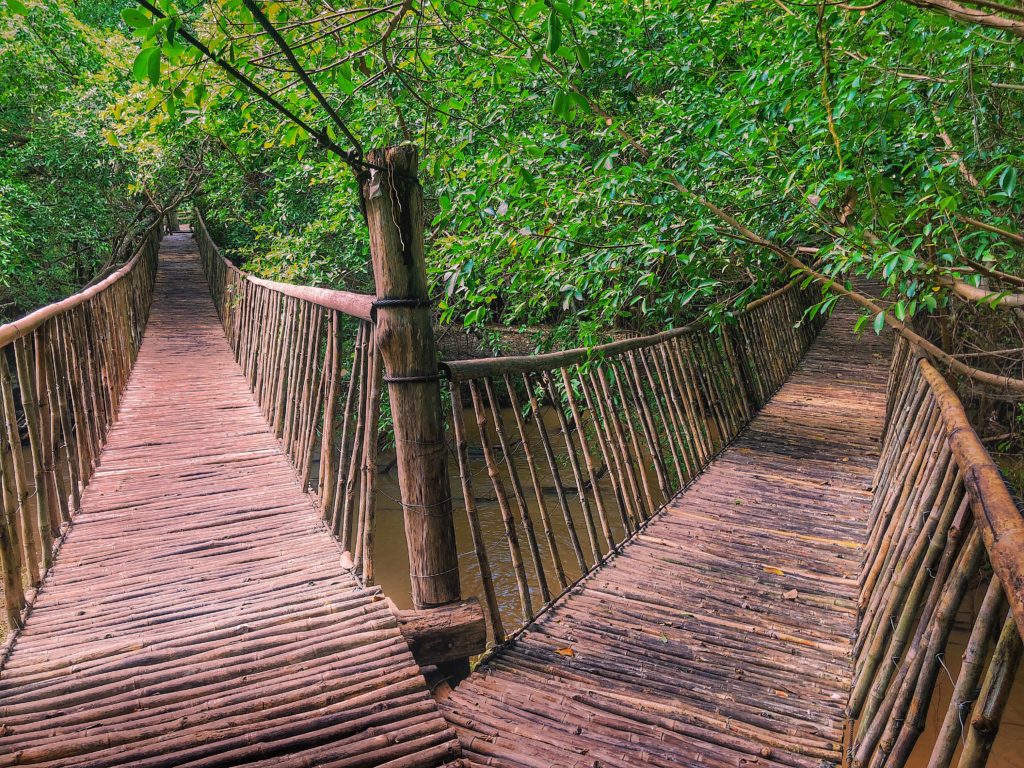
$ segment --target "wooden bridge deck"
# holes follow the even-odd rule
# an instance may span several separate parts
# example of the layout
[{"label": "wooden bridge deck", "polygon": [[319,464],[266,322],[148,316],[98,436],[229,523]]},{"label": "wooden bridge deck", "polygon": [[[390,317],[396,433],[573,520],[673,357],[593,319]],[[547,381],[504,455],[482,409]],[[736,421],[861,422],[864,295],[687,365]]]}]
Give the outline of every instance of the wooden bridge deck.
[{"label": "wooden bridge deck", "polygon": [[852,671],[851,642],[855,629],[858,572],[883,419],[889,355],[886,339],[851,337],[852,310],[839,309],[789,381],[733,445],[638,538],[461,685],[444,704],[445,715],[456,727],[467,758],[480,765],[543,768],[554,766],[792,766],[814,768],[840,761],[844,718]]},{"label": "wooden bridge deck", "polygon": [[155,301],[140,355],[97,473],[83,499],[83,506],[0,678],[0,766],[313,766],[436,766],[456,757],[459,745],[440,714],[383,598],[376,589],[363,589],[339,567],[340,551],[300,488],[293,470],[268,430],[231,355],[199,268],[195,246],[186,233],[165,239]]}]

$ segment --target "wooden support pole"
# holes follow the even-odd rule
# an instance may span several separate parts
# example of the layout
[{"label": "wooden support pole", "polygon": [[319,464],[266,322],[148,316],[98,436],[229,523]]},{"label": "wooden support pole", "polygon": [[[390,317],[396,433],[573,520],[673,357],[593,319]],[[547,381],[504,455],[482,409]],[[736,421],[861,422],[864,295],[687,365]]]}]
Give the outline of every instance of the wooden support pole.
[{"label": "wooden support pole", "polygon": [[370,152],[367,159],[372,169],[360,179],[370,237],[370,249],[376,289],[376,340],[384,363],[395,433],[398,475],[409,553],[413,603],[418,609],[440,606],[460,600],[460,582],[457,556],[435,340],[433,335],[423,248],[423,200],[417,176],[417,153],[413,146],[406,145]]}]

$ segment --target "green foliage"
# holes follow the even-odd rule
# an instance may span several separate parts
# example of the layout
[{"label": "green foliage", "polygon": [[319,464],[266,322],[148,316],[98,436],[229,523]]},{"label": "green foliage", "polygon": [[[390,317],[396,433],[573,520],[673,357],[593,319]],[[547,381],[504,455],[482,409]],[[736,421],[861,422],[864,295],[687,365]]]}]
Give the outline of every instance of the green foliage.
[{"label": "green foliage", "polygon": [[66,3],[8,0],[0,10],[0,315],[7,320],[76,291],[114,256],[116,247],[123,243],[139,206],[132,199],[133,170],[129,157],[106,140],[102,113],[123,91],[124,59],[119,53],[128,43],[117,32],[93,26],[115,19],[118,11],[111,4],[91,3],[88,25]]},{"label": "green foliage", "polygon": [[[1021,253],[1000,236],[964,224],[962,215],[1012,230],[1021,229],[1022,42],[894,2],[863,13],[772,2],[646,3],[462,0],[322,12],[297,4],[259,3],[364,147],[414,140],[419,146],[427,204],[429,265],[443,320],[474,327],[490,323],[559,326],[558,339],[592,341],[613,327],[646,329],[676,324],[705,311],[716,318],[791,277],[776,255],[741,238],[687,188],[761,235],[802,253],[830,275],[868,275],[885,283],[896,320],[947,309],[950,299],[939,278],[955,276],[978,284],[972,263],[1019,273]],[[86,177],[119,191],[102,204],[126,200],[128,189],[182,187],[185,166],[203,177],[199,197],[233,258],[268,276],[360,289],[369,288],[366,238],[351,170],[294,123],[238,85],[185,41],[182,30],[192,30],[214,53],[268,90],[289,110],[342,146],[349,145],[240,0],[186,5],[158,0],[162,19],[130,1],[80,3],[85,25],[62,5],[6,0],[5,34],[18,42],[5,52],[4,70],[13,80],[15,60],[40,69],[21,102],[59,101],[68,121],[45,120],[61,136],[74,125],[82,134],[82,151],[71,156]],[[15,222],[1,237],[28,238],[30,215],[1,211]],[[56,50],[83,76],[55,89],[61,69]],[[121,175],[108,179],[83,166],[91,154]],[[27,28],[28,22],[61,38],[60,45],[40,43]],[[40,247],[21,241],[3,246],[6,260]],[[19,172],[4,170],[0,176],[9,185]],[[871,315],[861,325],[879,326],[884,319]],[[83,214],[104,217],[84,203]]]},{"label": "green foliage", "polygon": [[[872,275],[889,286],[898,320],[942,308],[948,301],[935,276],[963,273],[969,259],[1012,272],[1021,269],[1020,254],[995,235],[963,226],[957,213],[1015,230],[1023,213],[1017,189],[1024,97],[1019,80],[1022,43],[896,3],[864,13],[827,10],[819,25],[817,8],[772,3],[646,3],[642,13],[629,4],[599,2],[471,3],[413,4],[405,16],[389,12],[328,22],[292,4],[264,3],[263,8],[367,147],[411,139],[420,145],[429,216],[428,253],[443,320],[475,327],[485,323],[567,325],[567,335],[590,340],[609,327],[656,328],[704,310],[716,315],[763,292],[790,274],[774,255],[741,240],[708,209],[672,187],[675,182],[698,192],[758,233],[788,247],[814,248],[825,272]],[[175,25],[186,21],[214,51],[279,96],[288,108],[320,127],[324,113],[287,68],[239,0],[199,5],[184,16],[169,1],[160,5],[172,19],[155,20],[126,9],[124,26],[142,40],[134,77],[160,85],[162,118],[150,119],[148,129],[180,142],[202,139],[208,146],[203,200],[235,256],[265,274],[353,287],[366,284],[366,249],[350,172],[296,128],[174,38]]]}]

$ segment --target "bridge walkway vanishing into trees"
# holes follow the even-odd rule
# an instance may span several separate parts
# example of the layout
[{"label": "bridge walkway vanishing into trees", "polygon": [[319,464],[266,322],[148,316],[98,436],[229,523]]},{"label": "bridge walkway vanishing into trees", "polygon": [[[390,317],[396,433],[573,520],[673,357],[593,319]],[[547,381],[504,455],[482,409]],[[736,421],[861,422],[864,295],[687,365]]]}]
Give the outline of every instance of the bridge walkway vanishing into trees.
[{"label": "bridge walkway vanishing into trees", "polygon": [[458,751],[454,735],[441,716],[392,614],[378,588],[364,588],[340,564],[342,551],[323,524],[259,410],[225,340],[189,233],[164,239],[148,328],[99,466],[81,500],[81,508],[0,677],[0,765],[93,766],[265,765],[272,766],[441,765]]},{"label": "bridge walkway vanishing into trees", "polygon": [[456,727],[468,758],[486,765],[531,766],[794,766],[814,768],[840,761],[851,677],[860,567],[867,536],[872,479],[879,457],[890,352],[887,337],[854,337],[849,331],[856,314],[841,304],[790,378],[729,448],[613,559],[591,575],[519,637],[487,661],[442,704],[446,715]]},{"label": "bridge walkway vanishing into trees", "polygon": [[[10,636],[0,654],[0,766],[509,766],[823,766],[848,757],[855,768],[903,767],[918,742],[940,672],[955,682],[937,739],[927,746],[931,768],[984,766],[1020,664],[1024,605],[1024,521],[942,374],[903,340],[850,336],[851,310],[840,306],[830,323],[805,313],[821,296],[793,282],[748,307],[720,334],[698,324],[586,350],[444,363],[439,377],[417,228],[402,218],[419,209],[406,173],[366,198],[374,258],[377,297],[269,282],[246,274],[221,257],[197,211],[194,236],[174,232],[161,244],[162,218],[151,224],[127,265],[86,291],[0,328],[1,485],[0,556]],[[413,610],[399,611],[374,584],[378,446],[395,445]],[[962,650],[949,645],[954,624],[969,629]],[[491,646],[472,674],[466,660],[484,651]],[[452,453],[459,480],[447,476]]]}]

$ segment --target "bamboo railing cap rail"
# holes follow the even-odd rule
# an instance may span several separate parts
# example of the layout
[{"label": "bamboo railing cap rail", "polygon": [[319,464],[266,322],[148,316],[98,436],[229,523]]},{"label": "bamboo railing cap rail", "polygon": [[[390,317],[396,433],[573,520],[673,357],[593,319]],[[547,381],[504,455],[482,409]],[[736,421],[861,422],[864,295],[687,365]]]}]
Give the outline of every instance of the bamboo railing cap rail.
[{"label": "bamboo railing cap rail", "polygon": [[142,256],[147,245],[149,235],[155,227],[159,227],[164,217],[159,214],[143,233],[138,247],[131,258],[121,267],[99,282],[58,302],[43,307],[19,319],[0,326],[0,348],[4,347],[18,339],[26,336],[50,319],[76,307],[105,290],[131,271]]},{"label": "bamboo railing cap rail", "polygon": [[1024,639],[1024,521],[995,463],[972,426],[960,399],[937,368],[925,357],[915,349],[921,372],[936,398],[946,431],[948,442],[962,474],[976,522],[979,526],[993,570],[1000,580],[1007,595],[1019,633]]},{"label": "bamboo railing cap rail", "polygon": [[505,374],[532,373],[553,370],[655,345],[666,340],[691,333],[699,327],[696,322],[684,326],[650,335],[626,339],[592,347],[585,347],[543,354],[443,361],[439,365],[451,381],[461,381]]},{"label": "bamboo railing cap rail", "polygon": [[219,249],[210,236],[204,219],[200,211],[195,209],[195,218],[207,241],[215,251],[227,268],[249,282],[276,292],[346,314],[367,321],[372,321],[373,305],[376,300],[376,296],[346,291],[284,283],[256,277],[242,270],[221,254]]},{"label": "bamboo railing cap rail", "polygon": [[[669,339],[692,333],[701,325],[697,320],[684,326],[650,335],[631,338],[587,348],[579,348],[543,354],[443,361],[439,366],[451,381],[461,381],[506,374],[532,373],[553,370],[655,345]],[[795,279],[778,289],[748,304],[739,314],[744,314],[794,289],[802,280]]]}]

